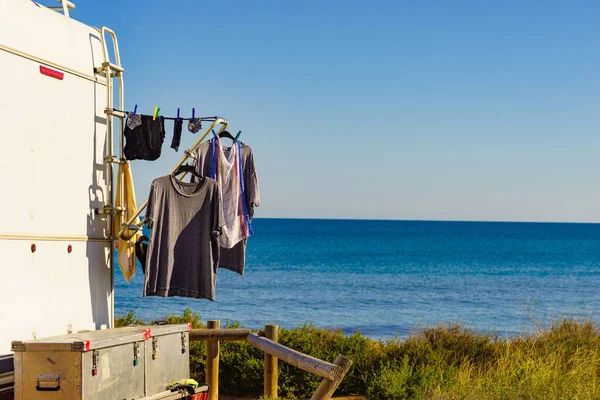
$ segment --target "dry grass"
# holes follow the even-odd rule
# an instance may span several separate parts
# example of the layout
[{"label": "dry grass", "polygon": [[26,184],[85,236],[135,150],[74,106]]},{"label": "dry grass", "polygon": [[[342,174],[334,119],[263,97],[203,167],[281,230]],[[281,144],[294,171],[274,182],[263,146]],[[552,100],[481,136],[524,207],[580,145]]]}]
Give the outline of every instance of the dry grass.
[{"label": "dry grass", "polygon": [[[353,360],[353,366],[335,395],[365,395],[369,400],[434,399],[600,399],[600,333],[594,321],[561,319],[545,329],[538,329],[535,334],[507,339],[492,334],[480,333],[455,325],[442,325],[413,333],[409,338],[384,341],[372,341],[358,332],[347,337],[339,331],[330,331],[307,325],[280,331],[280,343],[310,355],[332,362],[339,353]],[[262,392],[262,353],[242,342],[228,342],[222,344],[221,352],[220,391],[223,395],[252,396],[259,397]],[[309,398],[321,379],[280,361],[279,393],[287,399]],[[198,380],[204,380],[204,367],[205,347],[203,343],[193,343],[190,352],[193,377]],[[202,326],[198,315],[188,311],[182,317],[169,316],[169,322],[193,322],[196,328]],[[140,322],[131,314],[121,319],[121,324]],[[228,324],[230,328],[239,324]]]}]

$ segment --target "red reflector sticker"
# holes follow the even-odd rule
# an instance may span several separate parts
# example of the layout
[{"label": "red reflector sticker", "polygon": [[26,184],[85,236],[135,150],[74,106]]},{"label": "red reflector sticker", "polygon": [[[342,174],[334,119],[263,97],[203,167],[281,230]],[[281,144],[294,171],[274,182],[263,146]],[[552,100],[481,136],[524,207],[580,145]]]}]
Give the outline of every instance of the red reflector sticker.
[{"label": "red reflector sticker", "polygon": [[47,67],[43,66],[40,65],[40,70],[41,74],[60,80],[63,80],[64,76],[64,73],[51,69]]},{"label": "red reflector sticker", "polygon": [[150,328],[146,328],[148,329],[143,330],[143,337],[146,341],[147,340],[152,337],[151,329]]},{"label": "red reflector sticker", "polygon": [[84,341],[84,350],[85,352],[89,352],[91,349],[91,345],[89,340],[85,340],[87,341]]}]

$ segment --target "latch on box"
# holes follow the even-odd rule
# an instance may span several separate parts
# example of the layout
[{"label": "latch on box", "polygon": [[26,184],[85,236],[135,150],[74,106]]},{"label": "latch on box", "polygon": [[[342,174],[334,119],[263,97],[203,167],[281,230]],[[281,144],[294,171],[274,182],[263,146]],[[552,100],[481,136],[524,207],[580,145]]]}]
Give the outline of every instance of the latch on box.
[{"label": "latch on box", "polygon": [[158,339],[159,338],[156,337],[152,338],[152,359],[154,360],[158,359],[157,358],[158,340]]},{"label": "latch on box", "polygon": [[181,334],[181,343],[182,347],[181,350],[182,354],[186,353],[187,341],[186,335],[183,331]]},{"label": "latch on box", "polygon": [[139,363],[138,356],[139,358],[140,352],[139,347],[139,343],[135,342],[133,346],[134,354],[133,362],[133,366],[137,366]]}]

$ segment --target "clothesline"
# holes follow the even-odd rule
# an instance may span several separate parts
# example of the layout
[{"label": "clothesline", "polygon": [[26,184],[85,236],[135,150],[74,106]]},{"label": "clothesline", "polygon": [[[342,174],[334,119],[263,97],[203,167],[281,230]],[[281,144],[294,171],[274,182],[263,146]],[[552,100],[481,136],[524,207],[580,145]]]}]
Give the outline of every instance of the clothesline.
[{"label": "clothesline", "polygon": [[[204,122],[214,122],[218,120],[218,119],[222,119],[224,118],[218,116],[204,117],[191,117],[187,118],[183,117],[166,117],[162,116],[163,119],[168,120],[186,120],[191,121],[192,119],[196,120],[199,119]],[[133,114],[133,112],[129,111],[125,111],[116,109],[113,111],[121,112],[127,114]]]},{"label": "clothesline", "polygon": [[[137,259],[141,262],[145,273],[143,296],[204,298],[215,302],[217,268],[224,268],[240,275],[244,275],[246,240],[254,234],[251,225],[255,207],[260,203],[258,182],[251,147],[237,140],[241,131],[234,138],[226,129],[229,122],[219,117],[191,117],[188,129],[193,133],[199,133],[203,120],[209,125],[168,174],[153,179],[148,198],[137,210],[133,193],[133,177],[127,160],[154,160],[159,157],[165,134],[163,119],[175,120],[173,139],[178,151],[183,119],[178,108],[176,118],[159,116],[160,110],[156,108],[153,115],[147,115],[128,113],[123,134],[128,146],[124,149],[125,163],[119,166],[116,209],[124,211],[113,219],[113,236],[118,237],[119,265],[127,282],[135,275]],[[222,145],[220,137],[232,138],[234,142],[228,153]],[[200,185],[196,178],[187,183],[182,179],[190,172],[202,180]],[[145,223],[150,230],[150,238],[144,237],[141,228]],[[216,138],[204,144],[203,140],[211,133]],[[191,158],[197,161],[192,164],[183,164]],[[120,117],[127,113],[120,111]]]}]

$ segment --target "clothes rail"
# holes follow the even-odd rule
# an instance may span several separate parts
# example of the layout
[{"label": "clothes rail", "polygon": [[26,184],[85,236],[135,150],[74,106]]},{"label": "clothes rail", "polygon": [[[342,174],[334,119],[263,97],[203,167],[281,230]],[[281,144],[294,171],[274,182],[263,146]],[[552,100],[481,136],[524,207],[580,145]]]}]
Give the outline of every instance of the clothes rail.
[{"label": "clothes rail", "polygon": [[[198,117],[193,119],[199,119],[204,122],[212,122],[216,121],[220,119],[224,119],[224,118],[217,116],[212,116],[208,117]],[[194,118],[190,117],[189,118],[181,117],[163,117],[165,116],[161,117],[166,120],[179,120],[177,119],[190,121]],[[117,109],[113,110],[119,112],[126,114],[130,114],[133,113],[129,111],[115,110]]]},{"label": "clothes rail", "polygon": [[[201,144],[206,137],[217,125],[221,124],[221,128],[219,130],[219,134],[227,128],[228,121],[222,118],[218,117],[205,131],[190,149],[186,150],[184,155],[170,172],[169,174],[173,174],[179,167],[185,163],[188,159],[193,157],[193,154]],[[126,223],[122,224],[117,237],[118,237],[124,240],[130,240],[133,234],[129,237],[124,235],[126,231],[135,230],[134,234],[139,231],[139,230],[146,220],[145,216],[138,224],[133,224],[134,221],[148,205],[148,198],[146,201],[140,206],[135,214],[129,218],[129,219]],[[185,172],[184,174],[181,176],[185,176]]]},{"label": "clothes rail", "polygon": [[[204,122],[213,122],[219,119],[223,119],[220,117],[217,116],[213,117],[199,117],[200,120]],[[192,119],[193,118],[175,117],[163,117],[163,119],[168,120],[186,120],[191,121]]]}]

